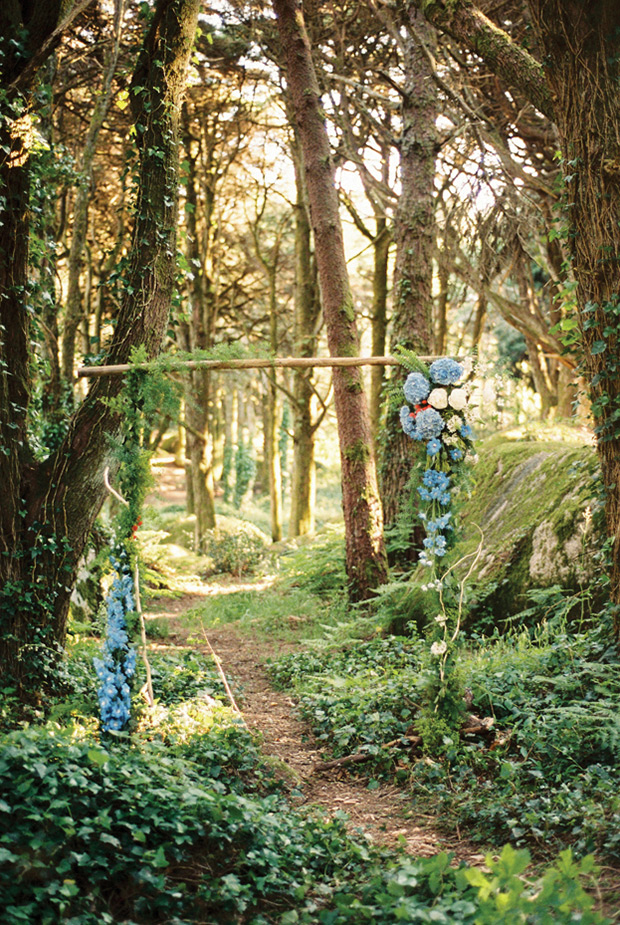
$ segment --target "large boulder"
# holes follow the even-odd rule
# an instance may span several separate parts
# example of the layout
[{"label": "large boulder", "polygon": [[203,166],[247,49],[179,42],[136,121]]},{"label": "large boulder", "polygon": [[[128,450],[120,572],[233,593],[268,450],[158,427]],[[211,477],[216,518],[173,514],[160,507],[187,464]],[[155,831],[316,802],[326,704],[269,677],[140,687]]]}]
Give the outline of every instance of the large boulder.
[{"label": "large boulder", "polygon": [[[483,540],[480,555],[468,582],[470,620],[484,613],[496,621],[501,621],[524,609],[531,589],[558,586],[569,591],[579,591],[590,583],[596,571],[596,553],[600,550],[602,538],[602,520],[597,492],[598,465],[594,448],[588,444],[579,446],[558,442],[515,439],[498,436],[482,443],[473,475],[473,486],[461,506],[461,536],[457,548],[457,558],[472,554]],[[468,569],[473,559],[468,559],[460,569],[461,577]]]}]

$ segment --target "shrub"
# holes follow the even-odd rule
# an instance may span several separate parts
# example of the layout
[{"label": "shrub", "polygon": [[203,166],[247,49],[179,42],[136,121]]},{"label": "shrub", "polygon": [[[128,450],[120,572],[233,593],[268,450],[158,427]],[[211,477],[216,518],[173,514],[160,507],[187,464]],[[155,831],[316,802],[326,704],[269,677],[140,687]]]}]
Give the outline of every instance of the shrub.
[{"label": "shrub", "polygon": [[232,518],[220,517],[216,528],[207,532],[204,551],[212,560],[212,573],[228,573],[236,577],[252,572],[264,558],[269,541],[261,531],[250,523]]}]

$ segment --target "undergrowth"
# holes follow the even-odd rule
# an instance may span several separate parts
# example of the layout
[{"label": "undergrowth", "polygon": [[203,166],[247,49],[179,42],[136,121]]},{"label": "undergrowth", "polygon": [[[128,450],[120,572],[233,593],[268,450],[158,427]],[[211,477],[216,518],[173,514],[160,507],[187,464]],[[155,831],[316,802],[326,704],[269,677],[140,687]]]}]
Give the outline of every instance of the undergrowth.
[{"label": "undergrowth", "polygon": [[494,734],[483,737],[444,738],[440,754],[422,754],[419,745],[411,749],[404,737],[421,732],[417,720],[417,705],[424,693],[427,642],[414,638],[382,637],[339,650],[293,654],[277,660],[269,668],[275,685],[295,689],[300,712],[330,756],[338,757],[365,751],[368,760],[355,765],[353,772],[394,775],[408,786],[413,807],[437,811],[446,826],[465,828],[471,837],[533,847],[541,856],[569,846],[582,855],[593,850],[613,864],[620,860],[620,807],[618,762],[620,758],[620,670],[609,627],[603,623],[585,632],[570,632],[565,621],[551,621],[504,637],[468,639],[459,651],[460,673],[470,712],[494,722]]}]

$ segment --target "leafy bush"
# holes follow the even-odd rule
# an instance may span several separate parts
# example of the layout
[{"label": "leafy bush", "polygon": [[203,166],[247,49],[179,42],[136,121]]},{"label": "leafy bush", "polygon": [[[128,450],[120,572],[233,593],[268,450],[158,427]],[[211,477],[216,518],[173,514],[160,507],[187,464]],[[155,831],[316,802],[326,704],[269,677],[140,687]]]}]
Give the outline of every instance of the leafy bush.
[{"label": "leafy bush", "polygon": [[[225,701],[226,697],[224,686],[214,667],[212,658],[192,650],[186,650],[177,654],[155,653],[149,656],[154,693],[158,702],[167,705],[183,702],[201,695]],[[142,679],[142,670],[138,675]]]},{"label": "leafy bush", "polygon": [[420,679],[419,674],[422,644],[419,640],[394,637],[386,639],[378,637],[340,650],[330,650],[320,653],[299,653],[286,656],[268,665],[275,686],[285,689],[293,685],[298,694],[300,713],[312,728],[318,741],[326,745],[336,757],[361,749],[373,756],[368,765],[384,768],[392,764],[392,757],[381,745],[410,731],[417,707],[415,701]]},{"label": "leafy bush", "polygon": [[207,532],[204,551],[212,560],[212,572],[217,573],[228,573],[237,577],[252,572],[264,558],[269,540],[260,530],[249,523],[231,518],[220,518],[217,527]]},{"label": "leafy bush", "polygon": [[5,920],[13,925],[28,923],[84,925],[176,922],[180,925],[234,921],[251,925],[310,923],[363,925],[364,921],[388,925],[396,921],[486,925],[555,922],[604,923],[579,881],[593,871],[588,859],[577,866],[568,851],[538,880],[522,880],[530,858],[507,847],[498,861],[487,858],[488,873],[463,867],[453,871],[447,854],[425,860],[390,856],[348,836],[341,819],[325,821],[291,810],[276,796],[253,798],[228,791],[224,781],[203,782],[198,762],[171,755],[167,746],[151,742],[132,747],[111,742],[105,750],[94,740],[48,728],[30,728],[5,737],[0,752],[0,882]]},{"label": "leafy bush", "polygon": [[344,591],[346,584],[344,541],[342,530],[332,528],[319,534],[310,542],[289,553],[281,559],[282,577],[282,587],[291,587],[303,589],[306,593],[323,597],[331,597]]}]

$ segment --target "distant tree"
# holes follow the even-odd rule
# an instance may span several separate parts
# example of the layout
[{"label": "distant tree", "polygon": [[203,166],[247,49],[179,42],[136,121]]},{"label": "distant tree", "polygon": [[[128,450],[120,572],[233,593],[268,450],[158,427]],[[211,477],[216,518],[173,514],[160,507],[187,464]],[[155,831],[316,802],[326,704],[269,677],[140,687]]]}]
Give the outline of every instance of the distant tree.
[{"label": "distant tree", "polygon": [[[347,270],[332,159],[309,42],[300,9],[294,0],[273,0],[286,68],[286,76],[301,142],[323,309],[331,355],[357,355],[359,348],[352,297]],[[387,577],[387,565],[383,540],[381,507],[378,493],[369,415],[360,370],[333,369],[335,403],[338,425],[342,474],[343,507],[346,542],[346,564],[350,597],[354,600],[366,600]]]}]

